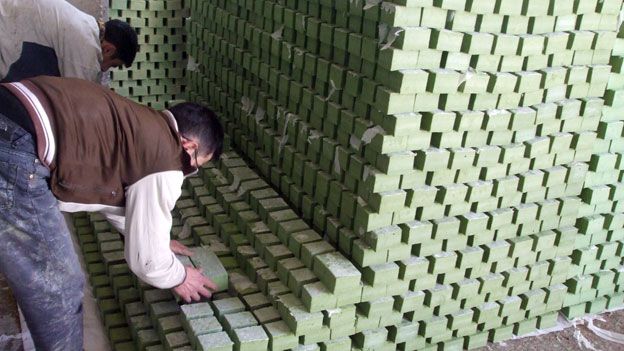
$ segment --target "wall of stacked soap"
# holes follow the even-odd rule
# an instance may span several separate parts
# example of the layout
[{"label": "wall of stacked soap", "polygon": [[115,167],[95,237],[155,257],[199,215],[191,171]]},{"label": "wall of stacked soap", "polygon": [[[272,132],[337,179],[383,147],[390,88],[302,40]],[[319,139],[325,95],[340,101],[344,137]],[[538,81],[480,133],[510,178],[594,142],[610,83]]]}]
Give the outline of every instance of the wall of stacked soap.
[{"label": "wall of stacked soap", "polygon": [[[585,183],[586,177],[600,179],[594,148],[605,144],[599,137],[605,127],[603,110],[617,109],[606,89],[618,60],[612,57],[622,2],[614,0],[513,1],[503,0],[399,0],[391,1],[269,0],[189,1],[191,18],[187,22],[188,52],[199,64],[188,73],[189,99],[207,102],[222,114],[230,137],[246,159],[287,201],[297,216],[316,231],[347,261],[328,270],[297,256],[319,281],[271,302],[285,321],[290,317],[283,303],[299,304],[305,313],[331,315],[333,308],[356,306],[355,330],[337,332],[338,339],[348,334],[358,348],[400,347],[404,349],[476,347],[554,325],[558,311],[571,299],[581,248],[616,238],[596,236],[584,245],[580,216],[589,217],[587,205],[596,210],[593,187]],[[585,274],[602,269],[602,263],[584,259],[590,266]],[[313,285],[315,294],[327,296],[319,306],[309,296]],[[295,336],[307,335],[294,324],[287,324]],[[331,322],[323,320],[333,341]],[[603,200],[606,180],[598,193]],[[324,267],[335,263],[318,259]],[[285,246],[291,236],[279,239]],[[307,275],[292,275],[299,281]]]},{"label": "wall of stacked soap", "polygon": [[605,310],[619,307],[624,304],[624,267],[622,263],[624,240],[624,216],[621,201],[622,195],[622,180],[621,176],[623,148],[622,127],[624,123],[624,73],[621,68],[624,57],[624,26],[620,23],[619,30],[610,60],[611,70],[605,95],[601,118],[596,129],[597,137],[594,143],[584,187],[581,194],[582,203],[579,212],[579,218],[576,223],[578,233],[574,241],[574,250],[572,254],[572,276],[566,283],[568,290],[563,311],[568,318],[578,317],[590,313],[597,313]]},{"label": "wall of stacked soap", "polygon": [[129,68],[111,69],[111,80],[109,86],[118,93],[139,102],[161,110],[167,106],[169,101],[183,98],[185,83],[184,75],[186,66],[184,21],[188,14],[188,9],[184,7],[184,0],[109,0],[109,18],[127,21],[137,31],[140,48],[133,65]]}]

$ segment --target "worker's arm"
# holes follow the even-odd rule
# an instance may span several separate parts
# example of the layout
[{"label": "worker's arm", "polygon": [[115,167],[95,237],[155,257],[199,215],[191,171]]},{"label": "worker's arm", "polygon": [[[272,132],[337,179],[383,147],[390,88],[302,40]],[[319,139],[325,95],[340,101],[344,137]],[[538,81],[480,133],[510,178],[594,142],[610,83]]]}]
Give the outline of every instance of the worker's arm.
[{"label": "worker's arm", "polygon": [[170,231],[172,223],[171,213],[176,201],[181,194],[181,187],[183,180],[183,174],[179,171],[168,171],[153,174],[145,177],[129,187],[126,192],[125,249],[126,260],[131,270],[143,281],[158,288],[172,288],[182,283],[186,275],[185,268],[170,249]]},{"label": "worker's arm", "polygon": [[183,180],[183,174],[179,171],[168,171],[150,175],[140,180],[126,190],[125,253],[126,260],[131,270],[142,280],[151,285],[162,289],[171,288],[185,301],[199,300],[203,297],[210,297],[217,288],[215,284],[198,269],[191,266],[184,267],[170,248],[170,232],[172,221],[170,213],[181,193],[181,187]]}]

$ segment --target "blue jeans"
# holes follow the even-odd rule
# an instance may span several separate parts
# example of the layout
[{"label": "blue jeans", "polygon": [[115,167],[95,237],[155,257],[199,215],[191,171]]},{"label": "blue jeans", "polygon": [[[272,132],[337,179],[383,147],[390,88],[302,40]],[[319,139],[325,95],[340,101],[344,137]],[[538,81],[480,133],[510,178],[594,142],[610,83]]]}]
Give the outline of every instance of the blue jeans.
[{"label": "blue jeans", "polygon": [[64,218],[58,208],[58,204],[49,187],[49,170],[38,161],[32,136],[0,113],[0,270],[6,277],[9,284],[24,315],[37,350],[81,350],[83,342],[82,303],[84,279]]}]

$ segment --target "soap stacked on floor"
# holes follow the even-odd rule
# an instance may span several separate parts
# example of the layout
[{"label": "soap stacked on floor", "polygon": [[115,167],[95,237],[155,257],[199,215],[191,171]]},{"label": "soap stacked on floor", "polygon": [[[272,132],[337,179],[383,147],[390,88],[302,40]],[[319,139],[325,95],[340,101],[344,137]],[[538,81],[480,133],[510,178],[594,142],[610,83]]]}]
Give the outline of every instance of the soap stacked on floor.
[{"label": "soap stacked on floor", "polygon": [[128,22],[138,33],[139,51],[131,68],[112,69],[110,87],[118,93],[139,102],[157,109],[162,109],[166,107],[169,101],[182,98],[185,84],[184,74],[187,63],[185,56],[184,31],[184,21],[188,14],[188,9],[184,7],[184,0],[109,0],[109,18]]},{"label": "soap stacked on floor", "polygon": [[[246,309],[242,302],[226,292],[217,293],[210,303],[204,303],[181,306],[170,290],[156,289],[142,282],[130,272],[124,258],[122,237],[99,215],[76,214],[74,218],[74,224],[89,276],[89,280],[100,311],[103,322],[114,350],[189,350],[198,349],[199,345],[216,345],[214,340],[206,340],[199,344],[195,335],[210,332],[222,332],[228,328],[223,323],[228,320],[230,313],[244,312]],[[192,258],[181,256],[177,257],[186,265],[192,265],[202,268],[205,273],[210,275],[221,291],[227,290],[228,278],[221,260],[230,270],[237,268],[231,256],[217,257],[208,247],[192,247],[193,254]],[[213,316],[213,310],[222,321],[205,323],[204,317]],[[174,227],[178,232],[182,227],[182,222],[178,216],[173,220],[181,225]],[[184,242],[191,245],[194,241],[187,238]],[[231,346],[235,344],[228,340],[224,345]],[[233,305],[242,307],[233,309]]]},{"label": "soap stacked on floor", "polygon": [[577,317],[590,313],[596,313],[624,305],[624,267],[621,260],[624,255],[624,219],[622,197],[623,186],[621,174],[623,165],[622,158],[624,151],[622,132],[624,124],[624,75],[622,64],[624,57],[624,26],[620,25],[620,30],[613,49],[611,60],[612,69],[604,99],[605,104],[597,131],[597,140],[595,141],[584,188],[581,195],[582,201],[576,226],[578,231],[572,256],[572,278],[567,281],[568,293],[565,300],[563,312],[568,318]]},{"label": "soap stacked on floor", "polygon": [[[235,145],[313,228],[324,235],[360,272],[361,296],[355,310],[379,323],[361,319],[357,348],[372,348],[398,344],[403,348],[479,346],[487,340],[498,341],[552,325],[568,288],[563,283],[573,276],[571,267],[577,234],[575,225],[582,202],[580,197],[600,122],[621,1],[380,1],[243,1],[212,2],[190,1],[189,53],[200,66],[188,73],[191,100],[206,101],[220,112]],[[323,287],[345,304],[358,293],[322,278],[325,271],[316,269],[311,269]],[[310,313],[324,308],[301,296],[303,306]]]}]

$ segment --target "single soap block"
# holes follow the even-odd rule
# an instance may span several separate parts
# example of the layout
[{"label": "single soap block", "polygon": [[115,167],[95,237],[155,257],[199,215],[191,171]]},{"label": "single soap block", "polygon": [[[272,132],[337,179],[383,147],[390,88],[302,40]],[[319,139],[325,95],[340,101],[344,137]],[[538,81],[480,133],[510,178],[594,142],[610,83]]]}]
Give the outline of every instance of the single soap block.
[{"label": "single soap block", "polygon": [[319,255],[316,256],[314,261],[313,270],[319,277],[320,279],[333,293],[342,292],[352,289],[358,285],[361,279],[361,272],[347,259],[341,254],[337,252],[332,252]]},{"label": "single soap block", "polygon": [[190,258],[196,268],[202,269],[203,274],[211,279],[217,286],[217,291],[225,291],[228,287],[228,274],[223,265],[216,255],[212,251],[209,247],[203,246],[201,247],[190,248],[193,254]]},{"label": "single soap block", "polygon": [[256,319],[250,311],[246,311],[236,313],[226,314],[223,319],[223,324],[226,330],[231,330],[253,326],[259,325]]},{"label": "single soap block", "polygon": [[235,350],[240,351],[264,350],[268,349],[269,338],[264,330],[262,326],[252,326],[238,329],[234,329],[232,333],[235,343]]},{"label": "single soap block", "polygon": [[198,338],[198,349],[202,351],[229,351],[233,350],[233,346],[234,344],[226,332],[216,332],[218,333],[213,333],[201,335]]}]

